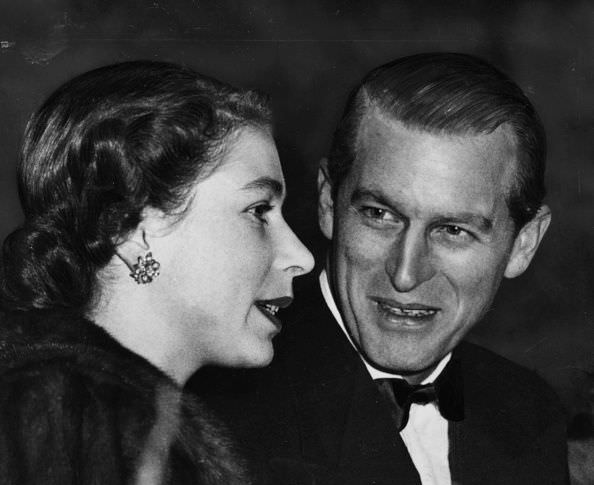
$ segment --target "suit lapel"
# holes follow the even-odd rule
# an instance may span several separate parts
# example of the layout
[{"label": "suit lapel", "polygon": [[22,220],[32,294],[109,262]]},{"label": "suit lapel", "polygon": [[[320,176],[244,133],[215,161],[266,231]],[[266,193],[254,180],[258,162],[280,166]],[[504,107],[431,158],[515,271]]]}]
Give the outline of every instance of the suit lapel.
[{"label": "suit lapel", "polygon": [[493,379],[485,379],[488,370],[482,367],[486,364],[480,360],[473,360],[472,350],[462,343],[453,355],[462,361],[464,381],[465,419],[459,422],[450,423],[450,466],[453,480],[457,483],[479,483],[479,476],[482,484],[525,483],[508,470],[514,469],[512,465],[530,445],[526,443],[526,436],[522,431],[523,423],[509,409],[496,405],[502,402],[503,389],[495,389],[486,382]]},{"label": "suit lapel", "polygon": [[345,476],[360,477],[356,483],[393,483],[420,484],[420,479],[408,452],[391,418],[388,405],[381,396],[364,368],[365,375],[357,378],[354,386],[341,447],[339,468]]},{"label": "suit lapel", "polygon": [[322,452],[337,476],[341,477],[342,483],[392,483],[420,484],[420,480],[404,444],[391,421],[388,405],[384,402],[359,357],[342,332],[328,309],[318,289],[314,294],[309,295],[310,305],[302,306],[303,311],[291,319],[295,326],[284,334],[286,339],[291,341],[282,347],[287,350],[285,364],[293,386],[304,456],[316,460]]}]

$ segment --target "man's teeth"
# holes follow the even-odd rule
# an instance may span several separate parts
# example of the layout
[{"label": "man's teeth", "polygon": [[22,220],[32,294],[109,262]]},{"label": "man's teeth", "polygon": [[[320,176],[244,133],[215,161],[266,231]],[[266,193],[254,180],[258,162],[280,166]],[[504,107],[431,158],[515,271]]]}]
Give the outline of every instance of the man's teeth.
[{"label": "man's teeth", "polygon": [[279,308],[278,306],[270,304],[263,304],[262,306],[270,313],[273,315],[274,315],[278,312]]},{"label": "man's teeth", "polygon": [[395,315],[405,317],[421,317],[434,315],[437,311],[435,310],[407,309],[385,305],[381,305],[383,309]]}]

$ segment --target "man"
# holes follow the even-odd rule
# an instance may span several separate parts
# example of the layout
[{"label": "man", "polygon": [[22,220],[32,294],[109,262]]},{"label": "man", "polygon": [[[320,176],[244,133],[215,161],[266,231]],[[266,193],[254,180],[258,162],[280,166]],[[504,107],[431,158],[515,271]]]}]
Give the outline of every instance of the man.
[{"label": "man", "polygon": [[489,308],[502,279],[517,277],[527,269],[551,221],[550,209],[543,204],[545,144],[544,130],[530,102],[513,82],[484,61],[468,55],[439,53],[406,57],[372,70],[352,93],[336,132],[329,158],[320,165],[319,180],[319,227],[331,243],[325,270],[307,296],[297,294],[297,302],[276,345],[276,355],[269,369],[241,374],[232,393],[222,390],[211,400],[230,421],[247,450],[297,480],[298,471],[316,479],[310,483],[371,484],[558,484],[567,482],[566,448],[563,413],[553,393],[537,376],[488,351],[461,341]]}]

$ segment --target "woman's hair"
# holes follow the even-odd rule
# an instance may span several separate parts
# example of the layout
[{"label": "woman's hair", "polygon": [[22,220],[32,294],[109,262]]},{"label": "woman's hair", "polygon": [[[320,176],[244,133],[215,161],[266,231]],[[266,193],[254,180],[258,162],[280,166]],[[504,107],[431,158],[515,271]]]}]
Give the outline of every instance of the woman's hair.
[{"label": "woman's hair", "polygon": [[267,98],[257,92],[238,89],[175,64],[147,61],[134,61],[103,67],[78,76],[60,87],[30,119],[26,129],[17,171],[19,194],[25,217],[24,225],[11,233],[4,241],[1,294],[3,308],[10,310],[42,310],[60,308],[76,312],[86,312],[93,300],[97,281],[97,272],[113,258],[117,243],[140,223],[144,207],[158,208],[168,214],[180,212],[194,183],[210,173],[220,160],[226,142],[242,128],[250,127],[271,131],[271,117]]}]

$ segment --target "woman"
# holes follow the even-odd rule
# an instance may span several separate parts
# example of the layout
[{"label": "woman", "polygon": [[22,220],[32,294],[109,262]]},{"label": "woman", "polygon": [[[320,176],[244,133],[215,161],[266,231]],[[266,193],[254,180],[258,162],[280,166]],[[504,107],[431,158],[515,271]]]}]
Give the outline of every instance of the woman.
[{"label": "woman", "polygon": [[18,169],[19,192],[26,222],[4,242],[2,296],[5,313],[0,332],[0,474],[1,483],[39,483],[249,484],[243,465],[206,409],[182,394],[183,383],[202,365],[264,366],[273,358],[271,339],[281,328],[276,312],[291,301],[293,278],[312,270],[313,258],[288,227],[280,211],[285,193],[283,177],[271,133],[269,108],[260,94],[236,89],[171,63],[130,62],[97,69],[71,80],[54,92],[28,123]]}]

